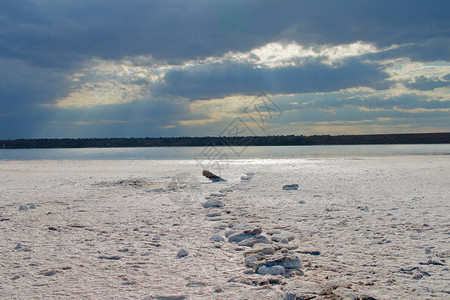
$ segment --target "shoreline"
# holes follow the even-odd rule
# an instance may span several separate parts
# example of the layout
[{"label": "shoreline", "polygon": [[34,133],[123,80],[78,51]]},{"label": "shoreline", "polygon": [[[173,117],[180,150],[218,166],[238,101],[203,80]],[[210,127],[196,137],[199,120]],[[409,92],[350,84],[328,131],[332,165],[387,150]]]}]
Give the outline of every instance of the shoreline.
[{"label": "shoreline", "polygon": [[416,144],[450,144],[450,132],[436,132],[432,133],[416,133],[382,134],[346,135],[312,135],[308,136],[300,135],[253,136],[237,136],[233,135],[223,136],[183,137],[157,137],[127,138],[123,137],[115,138],[46,138],[24,139],[6,139],[0,140],[0,148],[18,149],[31,148],[57,148],[61,149],[68,148],[88,148],[141,147],[202,147],[229,146],[233,147],[242,146],[292,146],[333,145],[375,145]]}]

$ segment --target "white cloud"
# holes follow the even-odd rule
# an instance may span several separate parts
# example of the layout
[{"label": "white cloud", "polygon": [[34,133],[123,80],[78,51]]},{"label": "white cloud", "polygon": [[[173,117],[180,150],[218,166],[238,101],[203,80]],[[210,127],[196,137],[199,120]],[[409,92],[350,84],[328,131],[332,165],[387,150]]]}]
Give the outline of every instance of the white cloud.
[{"label": "white cloud", "polygon": [[333,64],[348,57],[371,53],[378,51],[373,45],[361,42],[335,46],[319,46],[306,48],[294,42],[288,43],[274,42],[244,53],[238,52],[230,52],[220,57],[210,57],[203,60],[192,60],[180,66],[168,65],[145,56],[137,56],[115,61],[96,58],[86,63],[84,68],[78,70],[68,78],[72,85],[70,93],[56,101],[56,107],[86,107],[98,105],[125,103],[149,98],[151,94],[151,85],[159,81],[163,82],[166,71],[176,69],[180,69],[207,64],[232,62],[239,63],[252,64],[256,67],[276,68],[300,64],[307,59],[318,58],[329,64]]},{"label": "white cloud", "polygon": [[[354,57],[386,50],[378,48],[371,44],[358,41],[354,43],[333,46],[325,45],[307,48],[294,42],[289,43],[273,42],[247,52],[230,52],[220,57],[211,57],[201,60],[192,60],[182,65],[170,65],[145,56],[129,57],[118,61],[111,60],[93,59],[85,64],[84,68],[75,72],[69,79],[73,83],[71,92],[57,101],[57,107],[88,107],[97,105],[126,103],[151,98],[152,88],[164,82],[164,77],[167,71],[185,69],[209,64],[228,63],[249,64],[255,67],[276,68],[298,65],[310,59],[320,60],[324,63],[331,65],[337,65],[346,58]],[[441,78],[450,73],[450,63],[444,62],[433,62],[429,63],[413,62],[408,59],[397,59],[380,62],[384,69],[390,76],[391,88],[382,93],[385,99],[406,94],[411,91],[404,85],[410,82],[414,82],[418,76],[429,78]],[[434,98],[449,99],[449,90],[442,87],[439,91],[427,92],[420,92]],[[229,96],[221,100],[229,104],[237,102],[231,101]],[[374,93],[373,89],[363,88],[367,95]],[[212,106],[217,105],[218,100],[209,99]],[[222,106],[220,115],[225,114]],[[389,48],[398,47],[394,45]]]},{"label": "white cloud", "polygon": [[450,73],[450,62],[443,62],[439,61],[435,62],[414,62],[407,58],[403,58],[401,59],[389,60],[384,62],[385,66],[386,66],[385,71],[391,76],[391,80],[396,81],[408,81],[412,80],[416,77],[423,76],[427,78],[441,78],[446,75]]},{"label": "white cloud", "polygon": [[136,65],[132,60],[125,60],[115,61],[109,60],[93,59],[87,63],[83,69],[79,70],[67,79],[73,83],[69,94],[61,98],[56,102],[56,106],[61,107],[86,107],[98,105],[125,103],[144,99],[150,96],[149,84],[160,80],[162,74],[160,68],[151,66],[141,65]]},{"label": "white cloud", "polygon": [[[323,63],[334,64],[348,57],[358,56],[370,53],[375,53],[381,51],[371,44],[359,41],[354,43],[338,45],[336,46],[325,45],[310,47],[304,47],[295,42],[284,43],[280,42],[269,43],[259,48],[253,49],[248,52],[229,52],[217,60],[230,60],[245,63],[252,63],[256,65],[260,65],[270,68],[292,66],[301,64],[308,59],[321,59]],[[210,57],[209,60],[215,60]]]}]

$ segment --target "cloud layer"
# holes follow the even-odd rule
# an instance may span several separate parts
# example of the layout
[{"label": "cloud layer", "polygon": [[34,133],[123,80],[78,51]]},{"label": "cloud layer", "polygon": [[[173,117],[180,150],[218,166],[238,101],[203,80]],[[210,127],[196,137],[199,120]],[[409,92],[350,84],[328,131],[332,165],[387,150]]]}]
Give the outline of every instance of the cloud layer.
[{"label": "cloud layer", "polygon": [[0,2],[0,127],[0,138],[49,137],[215,135],[235,117],[241,116],[246,104],[260,91],[264,91],[286,111],[282,118],[269,122],[266,134],[305,134],[337,132],[343,127],[347,133],[429,131],[449,131],[450,71],[450,2],[444,0],[426,1],[277,1],[148,1],[67,1],[45,0],[7,1]]}]

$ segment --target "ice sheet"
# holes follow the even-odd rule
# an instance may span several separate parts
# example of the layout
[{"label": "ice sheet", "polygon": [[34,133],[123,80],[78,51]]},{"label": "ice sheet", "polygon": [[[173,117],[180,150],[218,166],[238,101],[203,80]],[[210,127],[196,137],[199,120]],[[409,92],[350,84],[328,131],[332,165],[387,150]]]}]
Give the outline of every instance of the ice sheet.
[{"label": "ice sheet", "polygon": [[[221,161],[221,170],[210,168],[228,181],[212,183],[200,175],[203,167],[192,161],[54,161],[0,162],[0,299],[58,298],[119,299],[127,298],[142,299],[175,296],[187,299],[282,299],[289,287],[319,287],[316,298],[370,296],[377,299],[444,299],[450,297],[450,273],[448,269],[450,229],[450,156],[394,156],[384,157],[225,161]],[[228,242],[224,232],[243,224],[260,227],[267,238],[276,231],[294,236],[289,252],[299,257],[302,263],[301,273],[272,284],[263,284],[268,275],[245,274],[244,256],[247,249]],[[223,207],[204,208],[202,204],[209,199],[222,201]],[[298,190],[282,190],[286,184],[299,184]],[[257,285],[243,283],[249,278],[257,278]],[[188,256],[176,256],[181,249],[187,251]],[[215,241],[210,240],[213,235],[225,238]],[[29,209],[19,210],[21,204]]]}]

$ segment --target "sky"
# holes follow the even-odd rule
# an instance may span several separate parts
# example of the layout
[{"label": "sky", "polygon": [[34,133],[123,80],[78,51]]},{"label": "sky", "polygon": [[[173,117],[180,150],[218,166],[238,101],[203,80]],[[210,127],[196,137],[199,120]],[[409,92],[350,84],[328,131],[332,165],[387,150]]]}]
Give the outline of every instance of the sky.
[{"label": "sky", "polygon": [[1,0],[0,5],[0,139],[43,138],[144,137],[208,136],[231,135],[231,128],[241,135],[318,135],[442,132],[450,132],[450,0],[347,1],[319,0],[310,1],[222,0],[161,1],[133,0]]}]

